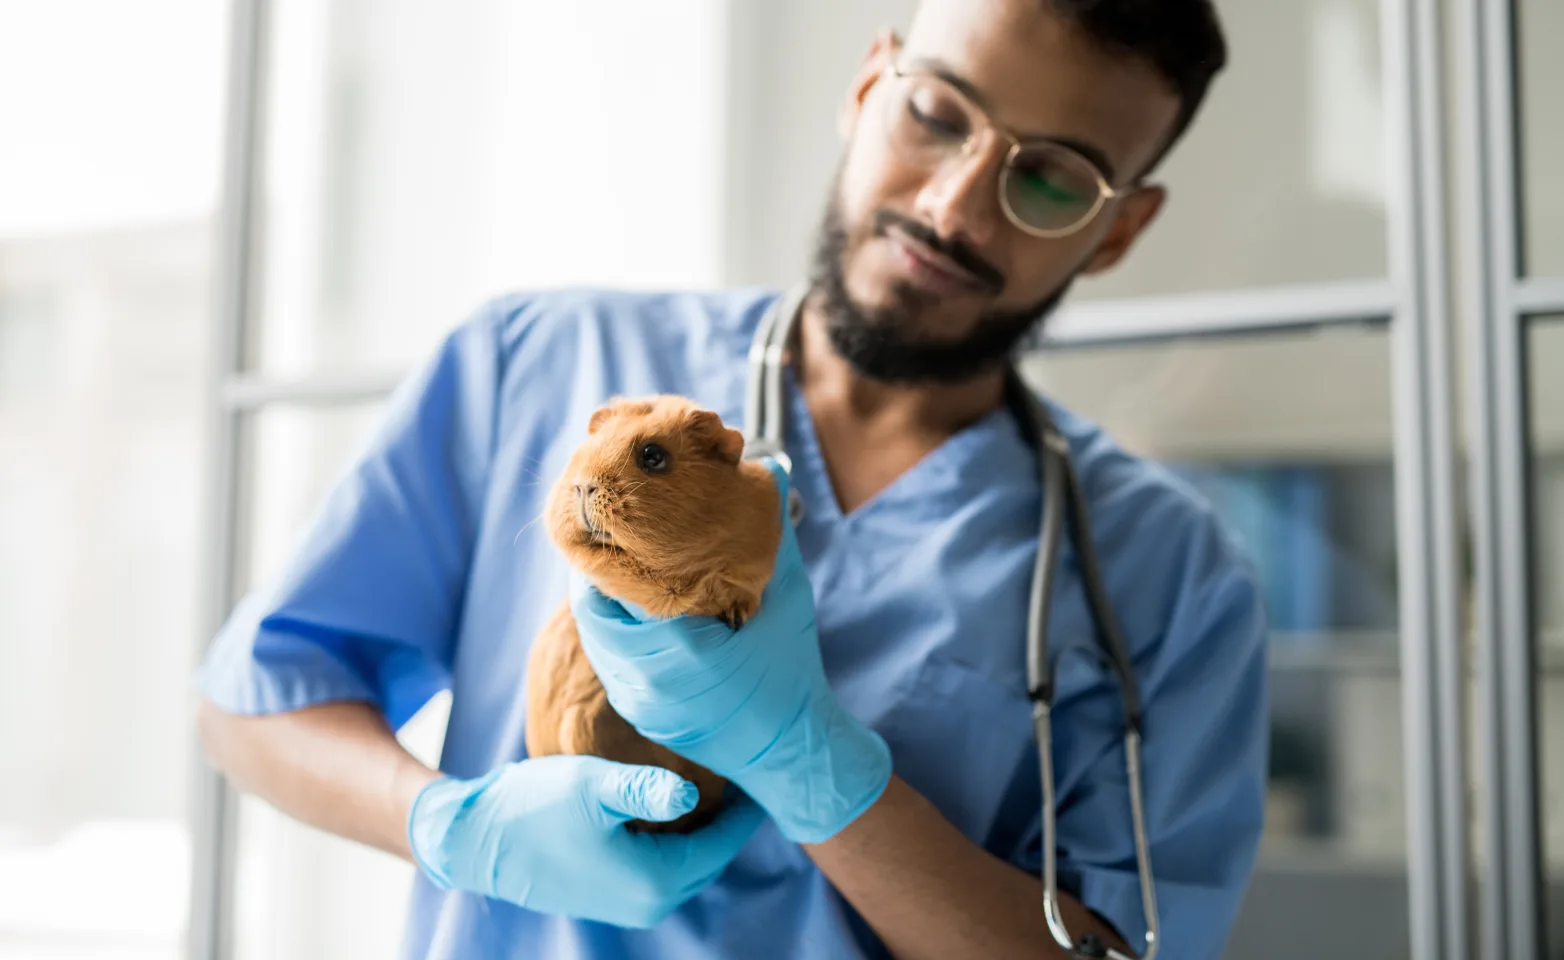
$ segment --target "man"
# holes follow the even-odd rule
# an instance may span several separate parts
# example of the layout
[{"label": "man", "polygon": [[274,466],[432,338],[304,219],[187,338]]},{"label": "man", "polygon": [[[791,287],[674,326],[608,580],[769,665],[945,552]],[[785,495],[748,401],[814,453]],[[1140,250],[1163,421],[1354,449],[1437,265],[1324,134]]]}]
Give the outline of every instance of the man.
[{"label": "man", "polygon": [[[784,390],[791,475],[775,474],[804,504],[758,617],[738,632],[698,619],[645,622],[571,578],[533,521],[597,408],[612,395],[682,394],[741,423],[750,339],[776,291],[647,295],[578,291],[502,297],[464,324],[400,391],[374,444],[337,488],[281,582],[239,605],[204,665],[201,729],[213,759],[241,786],[303,821],[411,859],[420,867],[405,941],[407,957],[687,958],[1059,957],[1042,909],[1039,765],[1026,684],[1024,635],[1041,497],[1035,455],[1001,399],[1006,360],[1078,276],[1112,268],[1153,220],[1165,195],[1145,178],[1188,126],[1226,52],[1209,0],[926,0],[905,39],[877,38],[847,93],[839,121],[846,148],[822,227]],[[1126,636],[1145,711],[1144,786],[1162,958],[1218,957],[1247,883],[1261,828],[1266,754],[1265,627],[1254,576],[1207,507],[1163,471],[1120,450],[1096,427],[1051,404],[1078,472],[1110,601]],[[1063,546],[1048,632],[1057,670],[1052,742],[1062,914],[1070,932],[1141,950],[1146,932],[1129,813],[1118,686],[1088,651],[1093,634],[1075,555]],[[688,836],[631,833],[629,819],[672,819],[690,808],[688,788],[669,772],[586,758],[524,756],[523,696],[527,643],[567,593],[614,706],[643,732],[726,774],[741,793],[712,824]],[[447,684],[454,696],[440,773],[402,752],[391,732]]]}]

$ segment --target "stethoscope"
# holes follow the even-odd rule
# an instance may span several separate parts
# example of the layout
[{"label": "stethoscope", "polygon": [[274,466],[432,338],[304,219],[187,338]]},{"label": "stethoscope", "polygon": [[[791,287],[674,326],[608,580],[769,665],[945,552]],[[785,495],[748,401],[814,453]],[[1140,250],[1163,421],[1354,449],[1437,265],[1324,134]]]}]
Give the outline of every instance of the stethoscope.
[{"label": "stethoscope", "polygon": [[[1141,960],[1152,960],[1158,949],[1158,921],[1144,820],[1140,747],[1143,716],[1126,645],[1103,588],[1095,551],[1091,548],[1088,520],[1064,437],[1058,432],[1045,408],[1012,367],[1007,373],[1007,399],[1030,444],[1040,452],[1041,484],[1044,497],[1037,556],[1032,578],[1028,622],[1027,668],[1041,772],[1044,907],[1048,925],[1057,944],[1075,956],[1132,960],[1088,933],[1076,941],[1067,930],[1059,909],[1056,868],[1055,790],[1051,752],[1051,711],[1054,693],[1052,668],[1047,659],[1046,630],[1061,527],[1069,526],[1072,545],[1079,559],[1097,642],[1119,680],[1126,722],[1124,742],[1136,855],[1147,934]],[[783,355],[809,287],[800,283],[777,300],[762,318],[751,345],[745,416],[746,458],[771,457],[791,475],[791,461],[784,448]],[[802,518],[803,505],[796,488],[791,490],[790,513],[795,524]]]}]

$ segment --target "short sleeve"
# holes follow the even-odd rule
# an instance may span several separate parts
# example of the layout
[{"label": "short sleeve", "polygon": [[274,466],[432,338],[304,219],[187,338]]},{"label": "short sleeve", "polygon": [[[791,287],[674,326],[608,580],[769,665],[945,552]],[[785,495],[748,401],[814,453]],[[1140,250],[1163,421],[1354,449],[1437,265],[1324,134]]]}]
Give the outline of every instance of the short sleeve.
[{"label": "short sleeve", "polygon": [[[1263,827],[1269,732],[1266,619],[1254,570],[1210,518],[1183,543],[1178,587],[1166,628],[1154,652],[1136,657],[1143,703],[1142,786],[1162,956],[1216,960],[1222,955],[1251,875]],[[1090,720],[1093,752],[1084,768],[1056,800],[1058,885],[1116,928],[1132,949],[1141,950],[1146,931],[1133,837],[1121,709]],[[1041,869],[1040,828],[1035,824],[1011,862],[1035,874]],[[1061,725],[1071,721],[1055,717],[1056,743]]]},{"label": "short sleeve", "polygon": [[279,578],[242,598],[211,643],[195,677],[197,689],[226,711],[248,714],[283,712],[333,700],[365,700],[375,704],[397,729],[449,681],[466,579],[482,512],[495,441],[496,409],[502,365],[499,306],[491,303],[451,332],[427,361],[394,391],[379,429],[348,472],[335,484]]}]

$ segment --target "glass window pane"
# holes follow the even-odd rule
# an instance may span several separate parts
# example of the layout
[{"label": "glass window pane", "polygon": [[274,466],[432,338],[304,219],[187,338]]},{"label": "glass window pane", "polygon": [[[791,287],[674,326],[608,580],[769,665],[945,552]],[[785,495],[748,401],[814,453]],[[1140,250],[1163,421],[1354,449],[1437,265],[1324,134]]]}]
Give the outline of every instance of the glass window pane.
[{"label": "glass window pane", "polygon": [[487,297],[508,289],[564,285],[702,285],[714,282],[719,261],[722,4],[680,4],[678,14],[639,0],[611,0],[590,4],[474,0],[454,5],[416,0],[277,0],[274,7],[262,195],[264,233],[258,248],[260,319],[248,351],[250,366],[287,374],[334,367],[402,368],[425,356],[433,341]]},{"label": "glass window pane", "polygon": [[0,3],[0,954],[11,960],[183,960],[190,893],[192,730],[188,679],[200,643],[201,551],[213,206],[218,171],[227,3],[183,0],[123,4]]},{"label": "glass window pane", "polygon": [[[1230,61],[1189,134],[1155,177],[1170,188],[1169,204],[1129,257],[1109,274],[1078,283],[1072,295],[1080,299],[1165,294],[1281,284],[1377,279],[1387,275],[1386,98],[1382,76],[1379,4],[1372,0],[1309,0],[1269,2],[1218,3],[1231,49]],[[728,249],[735,282],[791,283],[802,269],[842,147],[834,121],[848,82],[881,25],[905,27],[916,4],[907,0],[858,0],[852,3],[807,2],[762,4],[744,11],[753,40],[734,60],[734,146],[744,161],[731,171],[730,201],[739,211]]]},{"label": "glass window pane", "polygon": [[1223,340],[1206,340],[1052,352],[1028,359],[1028,375],[1066,406],[1100,423],[1127,448],[1163,462],[1211,500],[1258,565],[1272,628],[1273,731],[1266,835],[1258,869],[1229,951],[1231,957],[1274,956],[1280,943],[1302,956],[1376,958],[1404,955],[1408,947],[1392,426],[1389,339],[1382,327]]},{"label": "glass window pane", "polygon": [[[402,932],[401,923],[413,868],[399,859],[300,824],[249,795],[240,802],[235,897],[237,960],[327,960],[338,957],[395,960]],[[253,415],[245,425],[243,446],[250,499],[244,508],[245,530],[240,556],[249,570],[244,587],[267,582],[281,573],[321,503],[361,450],[383,409],[379,403],[319,409],[275,407]],[[449,697],[437,697],[401,731],[399,738],[416,756],[432,765],[437,763]]]},{"label": "glass window pane", "polygon": [[[0,383],[0,785],[0,953],[82,959],[119,947],[135,958],[178,957],[187,913],[189,751],[188,675],[198,644],[200,516],[190,505],[202,502],[207,243],[204,223],[186,223],[176,228],[128,230],[120,234],[0,241]],[[152,249],[163,263],[151,270],[143,259]]]},{"label": "glass window pane", "polygon": [[1531,478],[1534,514],[1531,522],[1534,604],[1539,647],[1537,652],[1541,675],[1538,688],[1539,739],[1544,865],[1549,884],[1547,941],[1556,946],[1564,942],[1564,316],[1533,320],[1528,329],[1528,377],[1530,386]]},{"label": "glass window pane", "polygon": [[1206,106],[1157,177],[1170,189],[1167,207],[1124,262],[1112,272],[1077,285],[1081,298],[1156,294],[1308,282],[1377,279],[1387,274],[1385,96],[1381,70],[1379,5],[1373,0],[1309,0],[1279,4],[1231,3],[1219,5],[1231,46],[1229,69],[1214,85]]},{"label": "glass window pane", "polygon": [[1522,178],[1520,200],[1525,243],[1523,252],[1527,274],[1534,276],[1564,276],[1564,124],[1560,124],[1557,92],[1564,88],[1564,62],[1557,54],[1558,39],[1564,35],[1564,5],[1555,0],[1518,0],[1517,27],[1520,84],[1517,116]]}]

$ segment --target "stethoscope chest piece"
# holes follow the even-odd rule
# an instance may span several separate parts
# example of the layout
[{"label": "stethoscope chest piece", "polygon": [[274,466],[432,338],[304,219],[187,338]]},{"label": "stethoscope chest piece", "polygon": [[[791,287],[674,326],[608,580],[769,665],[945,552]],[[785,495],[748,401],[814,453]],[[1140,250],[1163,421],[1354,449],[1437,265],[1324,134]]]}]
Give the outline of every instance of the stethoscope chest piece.
[{"label": "stethoscope chest piece", "polygon": [[[742,456],[747,459],[757,459],[768,457],[776,461],[792,480],[792,465],[791,458],[779,444],[766,438],[756,438],[747,442]],[[791,523],[795,526],[802,522],[806,512],[804,502],[798,490],[789,483],[789,515]]]}]

